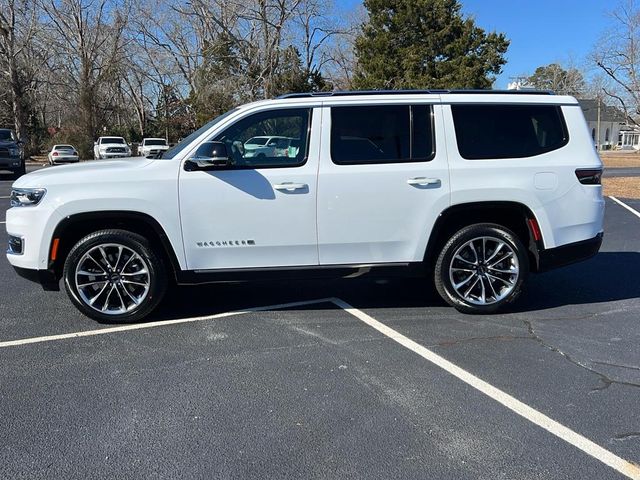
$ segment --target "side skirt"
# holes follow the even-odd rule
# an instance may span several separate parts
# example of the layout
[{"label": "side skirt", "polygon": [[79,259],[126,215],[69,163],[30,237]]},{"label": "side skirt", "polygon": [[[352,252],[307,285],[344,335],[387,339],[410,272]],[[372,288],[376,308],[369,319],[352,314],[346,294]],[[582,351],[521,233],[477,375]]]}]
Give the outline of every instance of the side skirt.
[{"label": "side skirt", "polygon": [[177,272],[177,283],[181,285],[188,285],[212,283],[245,282],[271,280],[322,279],[377,277],[423,277],[426,272],[425,265],[421,262],[414,262],[410,263],[394,263],[355,265],[340,265],[285,267],[274,267],[231,269],[199,270],[193,270]]}]

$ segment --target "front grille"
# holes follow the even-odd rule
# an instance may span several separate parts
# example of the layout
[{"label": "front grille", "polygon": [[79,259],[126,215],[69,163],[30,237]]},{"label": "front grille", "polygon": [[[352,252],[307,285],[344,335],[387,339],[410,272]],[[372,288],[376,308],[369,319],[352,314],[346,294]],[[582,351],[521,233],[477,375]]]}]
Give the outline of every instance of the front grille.
[{"label": "front grille", "polygon": [[125,151],[125,149],[121,147],[109,147],[106,149],[107,153],[124,153]]},{"label": "front grille", "polygon": [[0,148],[0,157],[8,157],[9,155],[9,150],[6,148]]}]

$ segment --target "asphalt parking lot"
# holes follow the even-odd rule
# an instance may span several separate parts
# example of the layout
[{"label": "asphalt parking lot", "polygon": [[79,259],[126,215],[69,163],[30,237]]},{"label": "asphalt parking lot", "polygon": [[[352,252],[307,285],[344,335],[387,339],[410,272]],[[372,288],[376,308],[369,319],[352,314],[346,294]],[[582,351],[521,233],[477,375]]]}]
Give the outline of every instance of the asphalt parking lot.
[{"label": "asphalt parking lot", "polygon": [[[79,314],[63,293],[47,292],[15,275],[4,257],[0,264],[0,478],[238,478],[595,479],[640,478],[640,244],[640,201],[620,199],[630,210],[608,198],[605,241],[600,255],[586,262],[530,278],[528,289],[509,313],[482,317],[463,315],[444,305],[427,281],[397,279],[251,283],[175,289],[149,323],[120,327],[98,324]],[[0,221],[4,221],[11,181],[0,174]]]}]

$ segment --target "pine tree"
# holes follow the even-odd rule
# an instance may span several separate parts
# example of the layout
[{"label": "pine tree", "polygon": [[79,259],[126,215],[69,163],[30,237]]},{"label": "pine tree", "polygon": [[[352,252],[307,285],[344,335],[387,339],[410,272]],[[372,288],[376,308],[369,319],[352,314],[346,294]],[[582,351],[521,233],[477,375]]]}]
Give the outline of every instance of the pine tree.
[{"label": "pine tree", "polygon": [[362,34],[356,39],[356,52],[358,65],[354,81],[356,88],[365,89],[460,88],[490,88],[496,75],[501,72],[509,42],[502,33],[488,33],[476,26],[474,19],[462,16],[460,3],[456,0],[365,0],[364,4],[369,13],[369,19],[363,26]]}]

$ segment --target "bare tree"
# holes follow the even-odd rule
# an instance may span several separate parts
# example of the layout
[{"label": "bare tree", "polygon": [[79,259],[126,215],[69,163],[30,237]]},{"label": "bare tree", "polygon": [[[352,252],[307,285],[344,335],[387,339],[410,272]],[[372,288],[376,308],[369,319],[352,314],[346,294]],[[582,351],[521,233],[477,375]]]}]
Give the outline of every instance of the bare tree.
[{"label": "bare tree", "polygon": [[0,64],[11,91],[10,100],[13,116],[15,130],[21,139],[26,140],[28,136],[28,131],[27,127],[29,110],[28,103],[28,98],[31,82],[24,59],[38,27],[38,14],[35,4],[30,0],[0,0]]},{"label": "bare tree", "polygon": [[87,154],[92,138],[96,135],[100,110],[99,102],[102,86],[113,80],[114,75],[123,59],[123,33],[130,7],[127,3],[121,4],[110,3],[106,0],[93,1],[77,0],[43,0],[43,8],[47,16],[49,31],[54,49],[59,59],[59,68],[66,72],[66,78],[71,82],[77,94],[77,105],[79,116],[79,123],[84,135],[83,153]]},{"label": "bare tree", "polygon": [[634,116],[640,115],[640,12],[635,0],[625,0],[611,15],[614,24],[608,33],[604,36],[596,47],[593,57],[595,63],[604,73],[611,83],[603,88],[604,93],[620,105],[627,114],[629,120],[635,122]]}]

